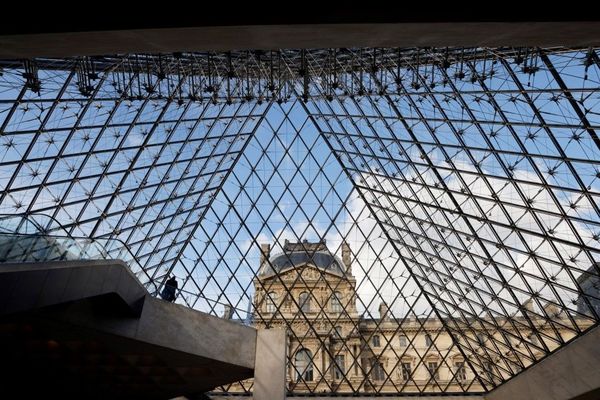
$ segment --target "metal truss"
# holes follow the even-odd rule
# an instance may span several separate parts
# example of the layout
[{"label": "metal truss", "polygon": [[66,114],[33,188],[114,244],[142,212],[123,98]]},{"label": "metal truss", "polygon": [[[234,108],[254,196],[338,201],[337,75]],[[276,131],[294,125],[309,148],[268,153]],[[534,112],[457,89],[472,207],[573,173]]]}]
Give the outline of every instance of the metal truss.
[{"label": "metal truss", "polygon": [[[151,293],[158,292],[169,274],[180,278],[178,302],[216,315],[226,310],[228,317],[262,328],[285,327],[290,334],[289,387],[290,393],[385,393],[485,392],[506,381],[597,325],[600,315],[600,184],[600,62],[597,49],[416,48],[408,49],[333,49],[254,52],[150,54],[0,62],[0,214],[20,214],[48,233],[111,242],[107,254],[124,258]],[[330,253],[347,258],[352,270],[333,276],[328,268],[315,268],[315,276],[276,268],[272,255],[286,252],[286,241],[305,243],[304,252],[315,261],[320,251],[309,244],[325,242]],[[253,383],[243,382],[222,390],[249,392]],[[268,265],[273,274],[261,274],[261,265]]]}]

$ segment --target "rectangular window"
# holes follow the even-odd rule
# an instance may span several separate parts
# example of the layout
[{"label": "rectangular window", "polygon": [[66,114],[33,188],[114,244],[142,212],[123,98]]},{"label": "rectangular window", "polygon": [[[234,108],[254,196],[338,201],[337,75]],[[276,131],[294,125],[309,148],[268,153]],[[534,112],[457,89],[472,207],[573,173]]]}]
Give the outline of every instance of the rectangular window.
[{"label": "rectangular window", "polygon": [[332,312],[337,313],[343,312],[342,311],[341,296],[341,292],[334,292],[331,301],[331,308]]},{"label": "rectangular window", "polygon": [[334,374],[334,378],[337,380],[342,380],[345,374],[345,359],[344,355],[336,355],[334,361],[335,361]]},{"label": "rectangular window", "polygon": [[494,377],[492,364],[488,362],[485,362],[484,365],[484,369],[486,374],[489,381],[494,382]]},{"label": "rectangular window", "polygon": [[374,335],[372,338],[372,343],[373,347],[380,347],[380,337],[378,335]]},{"label": "rectangular window", "polygon": [[426,334],[425,339],[425,343],[426,347],[430,347],[431,346],[433,342],[432,338],[430,334]]},{"label": "rectangular window", "polygon": [[411,379],[412,371],[412,367],[410,362],[402,362],[402,379],[405,381],[407,381]]},{"label": "rectangular window", "polygon": [[455,376],[456,380],[461,381],[467,380],[466,379],[466,370],[464,364],[464,362],[455,362]]},{"label": "rectangular window", "polygon": [[[353,345],[353,353],[352,357],[355,359],[357,359],[358,350],[358,346],[357,345]],[[354,362],[354,374],[357,375],[358,375],[359,371],[357,362]]]},{"label": "rectangular window", "polygon": [[400,347],[404,347],[408,346],[408,338],[407,340],[406,336],[400,336]]},{"label": "rectangular window", "polygon": [[427,363],[427,368],[429,372],[429,374],[432,378],[437,379],[439,378],[438,369],[438,363],[436,362],[431,362],[431,361]]}]

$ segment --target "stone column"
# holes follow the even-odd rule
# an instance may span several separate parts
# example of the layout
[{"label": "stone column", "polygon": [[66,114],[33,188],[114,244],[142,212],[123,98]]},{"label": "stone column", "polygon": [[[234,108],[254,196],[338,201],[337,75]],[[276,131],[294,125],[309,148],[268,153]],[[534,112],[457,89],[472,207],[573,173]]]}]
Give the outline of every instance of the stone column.
[{"label": "stone column", "polygon": [[286,396],[286,364],[287,338],[286,331],[281,329],[268,329],[264,330],[258,330],[257,335],[255,369],[253,395],[253,400],[284,400]]}]

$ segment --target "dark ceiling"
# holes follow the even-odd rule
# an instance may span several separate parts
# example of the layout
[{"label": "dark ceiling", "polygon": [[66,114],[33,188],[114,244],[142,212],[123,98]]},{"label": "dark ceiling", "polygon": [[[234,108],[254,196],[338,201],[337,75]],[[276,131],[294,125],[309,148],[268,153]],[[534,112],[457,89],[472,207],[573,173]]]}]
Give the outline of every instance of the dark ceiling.
[{"label": "dark ceiling", "polygon": [[484,4],[453,3],[444,5],[420,3],[402,4],[402,11],[397,11],[383,7],[377,9],[366,6],[315,6],[304,2],[294,9],[294,4],[286,5],[286,10],[266,9],[258,4],[238,5],[224,12],[222,5],[210,5],[202,4],[201,8],[190,6],[188,10],[184,8],[158,8],[150,3],[131,12],[125,12],[109,2],[97,8],[74,13],[71,7],[62,6],[62,8],[36,5],[35,13],[27,15],[23,18],[14,18],[3,22],[0,31],[1,35],[44,33],[84,32],[95,31],[201,27],[275,25],[352,24],[424,23],[447,22],[542,22],[595,21],[600,19],[597,14],[587,12],[581,8],[559,9],[551,7],[535,7],[513,2],[503,2],[501,8],[494,9]]}]

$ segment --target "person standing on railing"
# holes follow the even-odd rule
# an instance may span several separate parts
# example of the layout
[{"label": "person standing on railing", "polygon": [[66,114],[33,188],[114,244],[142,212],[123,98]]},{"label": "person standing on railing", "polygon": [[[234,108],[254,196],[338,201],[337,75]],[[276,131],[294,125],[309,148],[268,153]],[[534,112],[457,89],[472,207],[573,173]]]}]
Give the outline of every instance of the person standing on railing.
[{"label": "person standing on railing", "polygon": [[175,296],[178,285],[178,283],[175,276],[173,276],[167,280],[163,289],[161,296],[164,300],[171,302],[175,302]]}]

